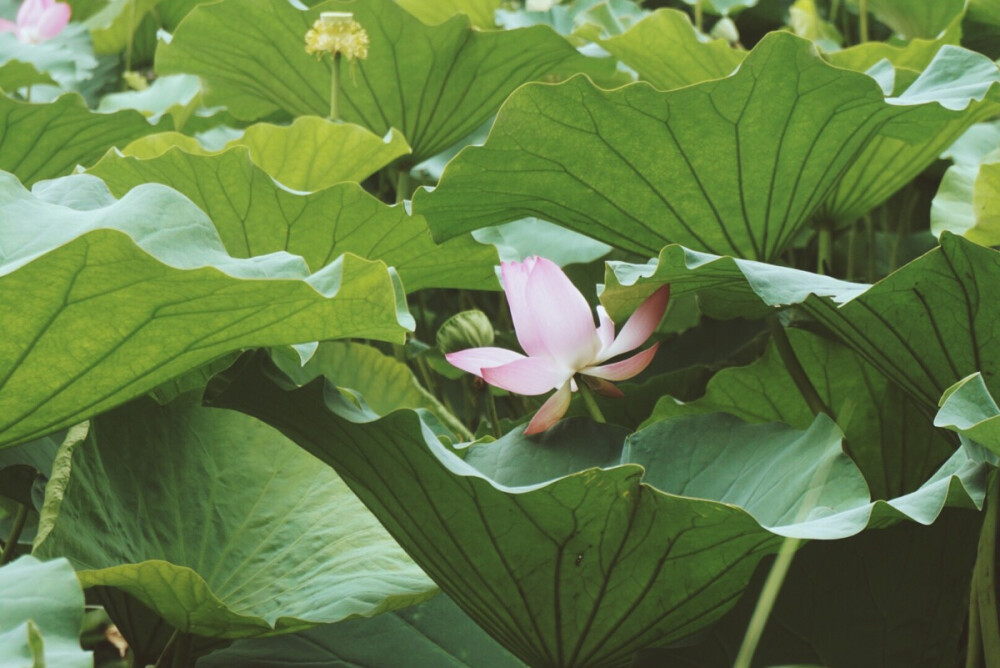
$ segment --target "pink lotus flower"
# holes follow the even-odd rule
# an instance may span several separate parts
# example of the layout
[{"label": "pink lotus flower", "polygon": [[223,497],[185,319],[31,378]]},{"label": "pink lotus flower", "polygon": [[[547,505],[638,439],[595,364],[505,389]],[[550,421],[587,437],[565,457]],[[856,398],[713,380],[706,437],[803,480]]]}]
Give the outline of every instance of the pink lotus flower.
[{"label": "pink lotus flower", "polygon": [[595,327],[593,315],[587,301],[557,265],[546,258],[531,257],[522,262],[501,263],[502,279],[518,341],[528,355],[496,347],[473,348],[448,354],[446,358],[452,365],[483,378],[487,383],[518,394],[537,395],[556,389],[531,420],[525,433],[532,434],[544,431],[557,422],[568,410],[572,392],[578,388],[573,377],[577,374],[585,375],[587,384],[597,392],[609,396],[622,396],[621,391],[610,382],[632,378],[646,368],[655,355],[659,343],[625,360],[604,365],[607,360],[637,348],[653,333],[665,311],[669,295],[669,286],[665,286],[645,300],[625,324],[616,339],[614,324],[602,306],[597,307],[600,325]]},{"label": "pink lotus flower", "polygon": [[58,35],[69,22],[71,9],[68,4],[51,0],[24,0],[19,9],[16,18],[16,23],[0,18],[0,32],[14,32],[19,41],[34,44],[46,41]]}]

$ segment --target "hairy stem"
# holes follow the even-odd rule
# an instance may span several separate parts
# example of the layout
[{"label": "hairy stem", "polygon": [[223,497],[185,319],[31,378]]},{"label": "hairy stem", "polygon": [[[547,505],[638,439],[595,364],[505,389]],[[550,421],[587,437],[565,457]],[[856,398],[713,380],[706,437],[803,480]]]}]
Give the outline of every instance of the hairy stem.
[{"label": "hairy stem", "polygon": [[594,420],[599,423],[607,423],[603,415],[598,406],[591,390],[583,379],[578,377],[577,384],[585,405],[589,413]]}]

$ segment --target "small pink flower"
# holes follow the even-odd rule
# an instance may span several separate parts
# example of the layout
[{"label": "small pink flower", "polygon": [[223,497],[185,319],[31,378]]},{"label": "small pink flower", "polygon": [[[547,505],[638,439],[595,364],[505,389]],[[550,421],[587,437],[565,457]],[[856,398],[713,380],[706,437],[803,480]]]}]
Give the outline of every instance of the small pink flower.
[{"label": "small pink flower", "polygon": [[627,359],[609,364],[603,362],[639,347],[652,334],[665,312],[669,295],[669,286],[665,286],[646,299],[629,319],[616,338],[614,324],[602,306],[598,306],[599,326],[595,327],[593,315],[585,298],[556,264],[542,257],[531,257],[522,262],[501,263],[502,279],[518,341],[528,355],[496,347],[473,348],[448,354],[446,358],[452,365],[483,378],[489,384],[523,395],[538,395],[556,389],[531,420],[525,433],[532,434],[547,430],[565,414],[576,386],[573,376],[578,373],[588,377],[588,382],[597,392],[610,396],[622,396],[621,391],[610,382],[632,378],[646,368],[655,355],[659,343]]},{"label": "small pink flower", "polygon": [[16,17],[16,23],[0,18],[0,32],[14,32],[19,41],[33,44],[43,42],[57,36],[69,22],[71,9],[68,4],[51,0],[23,0]]}]

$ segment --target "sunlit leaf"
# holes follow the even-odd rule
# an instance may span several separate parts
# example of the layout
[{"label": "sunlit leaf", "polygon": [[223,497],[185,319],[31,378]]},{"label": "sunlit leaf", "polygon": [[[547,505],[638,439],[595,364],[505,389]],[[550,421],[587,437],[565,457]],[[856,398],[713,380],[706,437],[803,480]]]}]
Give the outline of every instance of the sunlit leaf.
[{"label": "sunlit leaf", "polygon": [[[354,183],[340,183],[311,194],[294,194],[276,184],[267,173],[253,163],[271,164],[268,155],[253,154],[238,145],[221,153],[200,155],[173,148],[154,158],[140,159],[110,153],[89,172],[103,179],[117,197],[148,181],[165,184],[185,194],[211,218],[228,252],[235,257],[252,257],[283,250],[302,257],[315,272],[346,252],[381,261],[397,269],[407,290],[413,291],[431,287],[451,287],[473,289],[492,289],[497,285],[494,270],[498,256],[490,247],[477,243],[469,236],[438,245],[433,242],[423,217],[407,215],[401,205],[391,206],[382,203]],[[348,145],[343,150],[356,150]]]},{"label": "sunlit leaf", "polygon": [[487,29],[495,27],[494,12],[501,4],[503,0],[396,0],[399,5],[429,25],[436,25],[445,22],[457,14],[463,14],[469,17],[473,25],[479,28]]},{"label": "sunlit leaf", "polygon": [[342,67],[342,113],[344,120],[361,124],[381,136],[391,128],[401,131],[413,149],[415,163],[434,155],[469,134],[494,113],[509,93],[522,83],[550,74],[565,74],[580,71],[610,71],[612,63],[583,57],[560,36],[544,26],[515,31],[481,32],[472,28],[467,17],[458,16],[439,26],[428,26],[390,0],[330,1],[303,12],[286,2],[264,3],[253,0],[228,0],[195,8],[178,27],[170,44],[160,48],[156,58],[158,73],[192,73],[209,83],[209,102],[226,104],[235,117],[256,120],[279,110],[295,116],[329,114],[331,78],[330,59],[318,60],[304,51],[304,35],[321,11],[351,11],[370,36],[368,58]]},{"label": "sunlit leaf", "polygon": [[245,347],[288,344],[351,336],[400,341],[409,316],[397,312],[396,289],[384,265],[348,255],[312,275],[302,259],[283,253],[247,260],[229,257],[209,219],[185,197],[160,185],[144,185],[116,201],[96,177],[81,175],[49,182],[29,193],[10,175],[0,175],[0,299],[6,312],[0,362],[0,444],[11,444],[37,437],[122,403],[188,370]]}]

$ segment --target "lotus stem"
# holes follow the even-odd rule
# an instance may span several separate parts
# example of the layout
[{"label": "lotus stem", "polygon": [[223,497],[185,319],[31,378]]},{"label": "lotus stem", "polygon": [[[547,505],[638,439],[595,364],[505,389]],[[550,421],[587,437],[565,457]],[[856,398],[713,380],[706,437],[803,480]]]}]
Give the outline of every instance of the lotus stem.
[{"label": "lotus stem", "polygon": [[490,390],[488,385],[485,390],[486,394],[486,404],[488,416],[493,434],[495,438],[499,439],[503,436],[497,411],[495,398]]},{"label": "lotus stem", "polygon": [[797,357],[791,345],[784,328],[776,316],[772,316],[767,319],[768,327],[783,363],[803,398],[814,415],[822,413],[834,419],[833,412],[825,403],[816,390]]},{"label": "lotus stem", "polygon": [[978,665],[981,659],[987,666],[1000,665],[1000,617],[997,610],[996,583],[996,546],[998,523],[998,516],[1000,509],[1000,478],[995,471],[991,476],[986,502],[986,511],[978,545],[976,562],[974,566],[970,596],[969,635],[967,666]]},{"label": "lotus stem", "polygon": [[752,659],[767,623],[768,619],[792,562],[795,553],[801,541],[795,538],[786,538],[783,542],[773,565],[768,575],[747,629],[744,639],[734,663],[734,668],[750,668]]},{"label": "lotus stem", "polygon": [[828,275],[832,274],[832,234],[833,222],[823,222],[819,228],[818,239],[817,262],[817,273],[821,275]]},{"label": "lotus stem", "polygon": [[868,42],[869,38],[868,18],[867,5],[867,0],[859,0],[859,37],[860,43]]},{"label": "lotus stem", "polygon": [[606,420],[597,404],[592,392],[584,380],[580,378],[577,383],[585,405],[589,413],[594,420],[599,423],[606,423]]},{"label": "lotus stem", "polygon": [[395,199],[396,203],[400,203],[404,201],[409,194],[410,180],[410,175],[409,170],[406,165],[400,165],[397,176]]},{"label": "lotus stem", "polygon": [[332,55],[331,82],[330,105],[330,120],[335,121],[340,121],[340,67],[341,55],[339,52]]},{"label": "lotus stem", "polygon": [[703,32],[703,0],[696,0],[694,7],[694,16],[695,26],[699,32]]},{"label": "lotus stem", "polygon": [[12,527],[6,543],[0,556],[0,566],[7,564],[13,559],[20,537],[25,525],[28,513],[28,506],[24,504],[18,504],[18,508],[14,518]]}]

